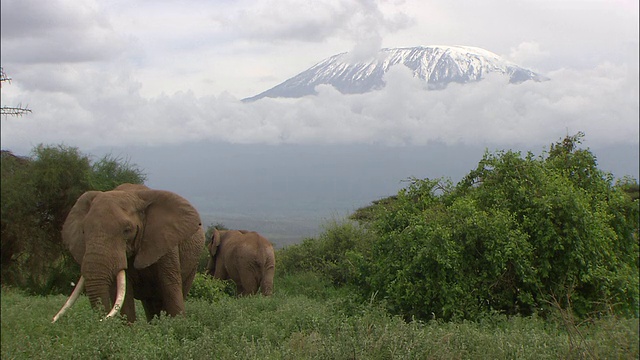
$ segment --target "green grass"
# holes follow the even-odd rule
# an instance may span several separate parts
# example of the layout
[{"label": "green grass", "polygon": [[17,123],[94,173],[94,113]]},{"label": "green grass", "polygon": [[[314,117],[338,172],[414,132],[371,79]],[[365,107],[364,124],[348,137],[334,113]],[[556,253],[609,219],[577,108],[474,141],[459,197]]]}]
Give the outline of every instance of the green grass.
[{"label": "green grass", "polygon": [[[85,296],[81,297],[77,304],[55,324],[51,324],[51,318],[65,301],[65,296],[34,297],[3,287],[1,302],[2,326],[2,359],[66,358],[105,359],[340,359],[554,359],[562,358],[638,359],[638,319],[604,318],[569,329],[559,323],[546,322],[538,318],[491,316],[480,322],[406,322],[399,318],[390,316],[381,308],[356,301],[347,288],[335,289],[316,275],[308,273],[276,278],[276,293],[271,297],[236,298],[225,296],[213,302],[201,299],[187,300],[187,316],[175,318],[162,317],[150,323],[141,320],[128,326],[118,320],[100,321],[100,315],[91,309]],[[139,318],[145,318],[139,308]]]}]

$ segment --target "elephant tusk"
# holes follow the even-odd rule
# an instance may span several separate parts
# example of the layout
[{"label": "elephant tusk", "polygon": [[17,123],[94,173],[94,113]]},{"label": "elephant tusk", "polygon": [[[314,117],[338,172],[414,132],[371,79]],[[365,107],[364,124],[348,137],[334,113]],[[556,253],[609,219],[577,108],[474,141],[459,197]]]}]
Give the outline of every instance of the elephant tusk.
[{"label": "elephant tusk", "polygon": [[79,280],[72,293],[66,302],[56,315],[52,318],[52,323],[54,323],[73,305],[78,298],[80,294],[84,288],[85,279],[82,275]]},{"label": "elephant tusk", "polygon": [[114,305],[112,309],[104,318],[110,318],[116,315],[120,310],[124,301],[125,296],[126,292],[126,275],[125,270],[121,270],[117,275],[116,292],[116,297]]}]

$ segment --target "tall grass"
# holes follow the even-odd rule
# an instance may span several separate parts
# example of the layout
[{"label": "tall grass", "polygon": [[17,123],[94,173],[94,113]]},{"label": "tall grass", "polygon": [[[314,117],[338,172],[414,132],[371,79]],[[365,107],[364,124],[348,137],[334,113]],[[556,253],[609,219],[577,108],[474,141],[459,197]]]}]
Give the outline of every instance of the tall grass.
[{"label": "tall grass", "polygon": [[189,299],[186,305],[187,316],[174,318],[161,317],[149,323],[142,320],[128,326],[118,320],[100,321],[100,315],[92,310],[85,296],[57,323],[51,324],[51,318],[65,301],[65,296],[38,297],[26,295],[16,290],[2,288],[2,359],[67,358],[98,359],[211,359],[443,359],[462,358],[485,359],[525,359],[592,358],[637,359],[639,355],[638,344],[638,319],[623,319],[607,317],[579,326],[581,341],[571,341],[571,333],[561,322],[552,323],[536,318],[492,316],[477,322],[405,322],[401,318],[388,315],[381,307],[356,300],[347,288],[336,288],[313,272],[277,277],[277,292],[271,297],[256,296],[243,298],[223,296],[213,302],[203,299]]}]

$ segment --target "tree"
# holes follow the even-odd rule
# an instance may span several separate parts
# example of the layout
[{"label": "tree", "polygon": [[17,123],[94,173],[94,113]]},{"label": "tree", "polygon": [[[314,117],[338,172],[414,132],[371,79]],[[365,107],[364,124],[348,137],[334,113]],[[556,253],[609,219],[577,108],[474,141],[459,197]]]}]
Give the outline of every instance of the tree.
[{"label": "tree", "polygon": [[638,316],[638,252],[639,203],[613,183],[613,177],[597,168],[595,157],[590,151],[578,148],[583,134],[577,134],[552,145],[548,153],[536,157],[530,153],[523,157],[519,152],[505,151],[486,153],[476,168],[456,185],[442,179],[413,179],[408,187],[399,192],[397,198],[374,211],[372,226],[377,235],[373,239],[371,255],[362,258],[359,284],[365,295],[375,294],[384,301],[392,312],[411,318],[477,318],[488,312],[529,315],[535,313],[544,314],[551,303],[572,309],[579,317],[603,311]]},{"label": "tree", "polygon": [[143,183],[146,177],[138,168],[127,159],[114,157],[110,155],[107,155],[102,158],[91,165],[91,170],[89,174],[89,187],[94,190],[107,191],[113,189],[123,183]]},{"label": "tree", "polygon": [[[30,113],[31,111],[29,108],[18,105],[17,107],[13,107],[1,106],[0,109],[0,115],[11,116],[21,116],[27,113]],[[11,83],[11,78],[7,77],[7,76],[2,67],[0,67],[0,89],[3,82]]]},{"label": "tree", "polygon": [[77,265],[69,256],[61,241],[61,230],[68,213],[79,196],[87,190],[111,190],[122,182],[143,183],[146,177],[133,165],[114,158],[108,155],[92,164],[90,156],[83,154],[76,148],[64,146],[47,146],[39,145],[33,149],[30,157],[18,157],[7,151],[2,151],[2,180],[1,235],[2,283],[22,287],[34,293],[44,294],[62,290],[66,291],[69,283],[78,272]]}]

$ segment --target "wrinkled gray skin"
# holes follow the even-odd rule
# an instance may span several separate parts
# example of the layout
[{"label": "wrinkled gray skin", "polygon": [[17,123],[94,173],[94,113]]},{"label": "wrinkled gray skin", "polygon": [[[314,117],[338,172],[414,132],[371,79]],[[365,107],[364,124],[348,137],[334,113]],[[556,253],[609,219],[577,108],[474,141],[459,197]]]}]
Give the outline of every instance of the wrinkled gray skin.
[{"label": "wrinkled gray skin", "polygon": [[125,269],[127,282],[126,293],[121,312],[130,323],[136,320],[134,298],[141,300],[148,321],[163,311],[172,316],[184,313],[184,300],[192,284],[197,268],[198,259],[205,240],[199,214],[187,200],[171,192],[150,189],[143,185],[124,184],[109,192],[89,191],[80,196],[68,215],[62,230],[63,243],[68,247],[74,258],[81,266],[81,272],[85,279],[85,290],[93,308],[101,306],[108,312],[115,298],[115,277],[120,270]]},{"label": "wrinkled gray skin", "polygon": [[273,293],[273,282],[275,270],[275,256],[272,244],[265,238],[256,232],[241,230],[220,231],[215,229],[209,248],[210,256],[207,267],[208,273],[216,278],[225,280],[230,279],[234,281],[237,287],[237,293],[242,296],[256,294],[259,288],[263,295],[267,296]]}]

